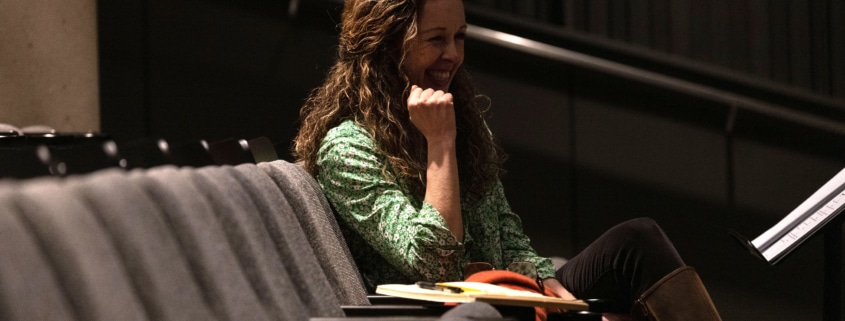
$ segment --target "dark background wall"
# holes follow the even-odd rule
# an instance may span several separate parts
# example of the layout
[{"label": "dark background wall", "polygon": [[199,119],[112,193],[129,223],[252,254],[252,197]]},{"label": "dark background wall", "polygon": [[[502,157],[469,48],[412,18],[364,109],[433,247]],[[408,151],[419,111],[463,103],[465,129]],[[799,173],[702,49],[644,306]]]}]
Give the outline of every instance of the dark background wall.
[{"label": "dark background wall", "polygon": [[[659,221],[686,261],[699,269],[725,320],[817,320],[822,318],[822,239],[814,238],[780,264],[771,267],[751,256],[728,235],[729,228],[754,238],[790,211],[845,165],[845,95],[842,46],[845,42],[843,1],[604,1],[476,1],[467,1],[468,23],[512,33],[646,72],[671,77],[667,85],[534,55],[469,38],[466,63],[481,88],[493,101],[489,122],[510,155],[504,182],[509,199],[540,254],[571,257],[606,229],[625,219],[648,215]],[[289,143],[295,132],[299,108],[310,90],[319,85],[333,57],[339,5],[331,1],[307,1],[291,7],[289,1],[163,0],[102,1],[98,4],[102,131],[122,141],[148,136],[179,140],[270,137],[287,159]],[[724,95],[709,95],[684,90],[676,84],[692,84]]]},{"label": "dark background wall", "polygon": [[470,0],[470,2],[527,20],[542,22],[560,29],[582,32],[592,37],[615,40],[633,47],[666,53],[768,80],[804,89],[826,96],[845,98],[845,27],[845,2],[838,0],[805,1],[799,0],[716,0],[701,1],[683,0]]}]

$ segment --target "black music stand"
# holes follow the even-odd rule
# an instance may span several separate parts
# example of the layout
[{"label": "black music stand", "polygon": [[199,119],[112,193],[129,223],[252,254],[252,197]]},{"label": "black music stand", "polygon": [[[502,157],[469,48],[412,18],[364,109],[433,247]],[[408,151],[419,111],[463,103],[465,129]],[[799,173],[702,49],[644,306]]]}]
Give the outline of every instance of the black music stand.
[{"label": "black music stand", "polygon": [[823,317],[825,321],[832,320],[841,320],[842,314],[842,252],[843,248],[842,235],[843,222],[845,222],[845,216],[838,216],[834,222],[831,222],[823,232],[824,238],[824,278]]},{"label": "black music stand", "polygon": [[[810,238],[822,233],[824,240],[824,275],[823,304],[823,321],[842,321],[842,265],[843,252],[842,232],[845,215],[840,215],[845,208],[845,170],[843,170],[803,203],[792,213],[764,234],[771,233],[767,240],[760,241],[762,235],[752,242],[737,232],[731,231],[732,236],[754,255],[770,265],[774,265],[799,248]],[[788,246],[776,247],[778,242],[787,242]],[[802,225],[808,227],[799,232],[795,232]]]}]

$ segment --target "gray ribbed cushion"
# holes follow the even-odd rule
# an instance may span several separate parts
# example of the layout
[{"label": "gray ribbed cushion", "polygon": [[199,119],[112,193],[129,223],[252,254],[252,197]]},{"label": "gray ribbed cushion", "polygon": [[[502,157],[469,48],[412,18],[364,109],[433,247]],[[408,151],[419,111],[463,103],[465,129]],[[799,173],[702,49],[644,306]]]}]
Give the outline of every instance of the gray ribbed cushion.
[{"label": "gray ribbed cushion", "polygon": [[0,320],[74,320],[73,311],[57,279],[56,274],[48,259],[41,249],[36,238],[22,220],[15,204],[16,190],[19,186],[7,181],[0,185],[0,259],[0,307]]},{"label": "gray ribbed cushion", "polygon": [[69,190],[90,207],[108,232],[125,263],[134,285],[151,319],[158,320],[210,320],[214,318],[191,274],[188,263],[180,249],[177,241],[159,209],[141,187],[131,183],[126,172],[119,170],[107,170],[69,183]]},{"label": "gray ribbed cushion", "polygon": [[208,201],[193,183],[193,179],[189,175],[191,168],[176,169],[166,166],[152,169],[145,173],[132,173],[131,179],[136,180],[159,206],[178,240],[196,279],[208,303],[221,320],[270,320],[258,298],[243,272],[223,229]]},{"label": "gray ribbed cushion", "polygon": [[271,238],[261,219],[261,211],[247,192],[232,175],[236,174],[232,167],[209,167],[198,170],[191,175],[196,185],[202,187],[201,191],[208,199],[216,215],[220,221],[248,279],[270,314],[278,320],[305,320],[309,316],[303,303],[293,282],[288,275]]},{"label": "gray ribbed cushion", "polygon": [[327,278],[337,291],[341,304],[350,305],[369,305],[367,294],[360,275],[338,226],[334,213],[316,181],[299,166],[282,160],[258,164],[258,167],[267,173],[286,197],[297,216],[299,222],[315,252],[319,253],[318,258]]},{"label": "gray ribbed cushion", "polygon": [[56,180],[50,179],[42,179],[24,184],[17,202],[23,218],[38,238],[43,249],[54,266],[56,275],[79,320],[146,320],[147,316],[138,298],[127,274],[127,270],[120,258],[110,238],[90,210]]},{"label": "gray ribbed cushion", "polygon": [[503,317],[502,316],[497,309],[488,303],[480,302],[471,302],[458,305],[442,315],[437,321],[462,321],[485,320],[497,320]]},{"label": "gray ribbed cushion", "polygon": [[296,215],[271,179],[253,164],[246,164],[236,167],[237,175],[233,175],[249,193],[254,203],[258,208],[265,226],[274,240],[281,257],[292,278],[298,281],[296,285],[298,292],[302,294],[302,299],[308,306],[312,317],[323,316],[343,316],[340,304],[330,283],[320,266],[317,257],[327,255],[312,249],[305,234],[301,229]]}]

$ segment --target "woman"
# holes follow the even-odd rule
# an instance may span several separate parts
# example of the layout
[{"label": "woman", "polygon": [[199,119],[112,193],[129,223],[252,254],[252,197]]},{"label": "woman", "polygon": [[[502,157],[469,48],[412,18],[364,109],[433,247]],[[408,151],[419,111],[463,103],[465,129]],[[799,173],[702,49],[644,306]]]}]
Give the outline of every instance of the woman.
[{"label": "woman", "polygon": [[307,171],[316,177],[337,214],[346,239],[370,291],[378,284],[461,280],[464,268],[471,262],[488,262],[500,270],[513,262],[532,262],[543,284],[562,298],[607,298],[614,312],[628,313],[644,292],[668,274],[684,265],[665,235],[651,220],[639,219],[616,226],[557,272],[549,259],[538,256],[523,233],[519,217],[510,210],[499,180],[504,155],[495,143],[483,119],[485,100],[479,98],[463,66],[466,23],[461,0],[346,0],[344,7],[337,59],[322,86],[314,90],[301,111],[301,127],[294,143],[294,154]]}]

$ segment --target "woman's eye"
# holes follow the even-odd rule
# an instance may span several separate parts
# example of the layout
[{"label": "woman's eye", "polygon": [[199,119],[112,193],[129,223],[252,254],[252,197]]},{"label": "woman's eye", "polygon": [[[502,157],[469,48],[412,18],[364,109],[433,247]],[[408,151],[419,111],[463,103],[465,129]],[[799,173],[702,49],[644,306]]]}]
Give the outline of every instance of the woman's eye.
[{"label": "woman's eye", "polygon": [[464,40],[466,38],[466,34],[464,33],[460,33],[455,35],[455,39],[460,40]]},{"label": "woman's eye", "polygon": [[444,38],[441,36],[434,36],[436,37],[432,37],[427,41],[434,42],[442,42]]}]

